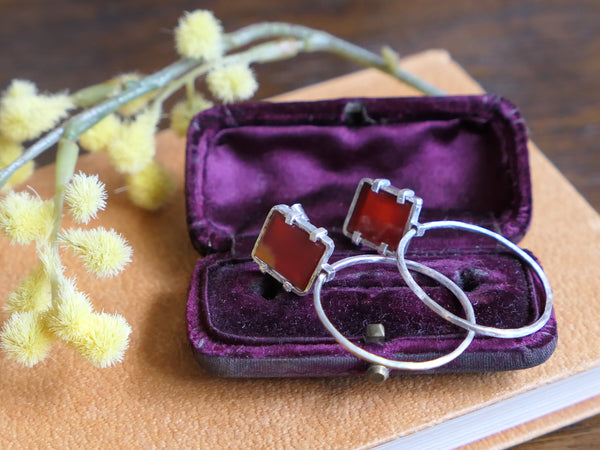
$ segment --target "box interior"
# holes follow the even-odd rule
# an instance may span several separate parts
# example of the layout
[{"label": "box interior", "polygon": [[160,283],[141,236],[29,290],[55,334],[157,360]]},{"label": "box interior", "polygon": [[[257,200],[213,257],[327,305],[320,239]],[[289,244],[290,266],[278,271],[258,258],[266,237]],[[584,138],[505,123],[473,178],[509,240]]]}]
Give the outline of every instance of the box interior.
[{"label": "box interior", "polygon": [[[413,189],[423,200],[422,222],[447,219],[464,221],[490,228],[517,242],[525,233],[531,217],[531,196],[525,127],[519,113],[510,102],[491,96],[400,99],[344,99],[324,102],[277,104],[264,103],[216,107],[197,116],[189,129],[187,157],[186,194],[190,235],[199,252],[214,254],[199,261],[190,292],[188,323],[193,342],[202,339],[202,351],[222,356],[235,349],[253,358],[274,354],[291,357],[300,353],[343,354],[315,316],[311,295],[302,298],[285,292],[250,260],[250,252],[272,205],[301,203],[314,226],[325,227],[336,246],[332,261],[354,254],[373,252],[356,246],[341,233],[344,219],[360,178],[389,178],[396,187]],[[394,266],[356,266],[337,275],[324,289],[323,304],[333,323],[347,336],[359,342],[368,323],[384,323],[388,342],[377,351],[383,355],[413,354],[417,357],[450,351],[465,332],[435,315],[406,287]],[[520,327],[534,320],[543,305],[539,283],[517,257],[479,234],[438,229],[412,241],[408,257],[441,271],[465,290],[474,306],[478,323],[505,328]],[[423,277],[417,279],[438,302],[461,316],[460,305],[446,289]],[[522,344],[516,341],[478,337],[467,351],[504,351]],[[537,338],[528,338],[533,347],[555,345],[555,340]]]}]

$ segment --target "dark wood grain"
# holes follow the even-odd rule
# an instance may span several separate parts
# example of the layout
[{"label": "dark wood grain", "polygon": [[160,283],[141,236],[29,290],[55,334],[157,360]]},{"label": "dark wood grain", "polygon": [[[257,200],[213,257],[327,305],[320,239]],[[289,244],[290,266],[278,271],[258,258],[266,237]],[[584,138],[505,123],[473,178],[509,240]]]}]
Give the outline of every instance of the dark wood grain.
[{"label": "dark wood grain", "polygon": [[[202,8],[214,10],[228,31],[262,20],[283,20],[321,28],[376,51],[387,42],[404,55],[431,48],[446,48],[487,90],[507,97],[519,106],[527,119],[533,139],[594,207],[600,211],[600,33],[600,1],[505,1],[457,0],[450,2],[428,0],[418,1],[266,0],[254,0],[241,2],[205,1],[88,0],[84,2],[61,0],[2,0],[0,4],[0,86],[6,86],[13,77],[32,79],[44,90],[76,89],[127,71],[152,72],[175,59],[171,31],[182,11]],[[312,55],[259,68],[257,72],[261,85],[257,97],[266,97],[349,72],[357,67],[328,55]],[[600,419],[596,417],[520,446],[521,449],[596,448],[600,440]]]}]

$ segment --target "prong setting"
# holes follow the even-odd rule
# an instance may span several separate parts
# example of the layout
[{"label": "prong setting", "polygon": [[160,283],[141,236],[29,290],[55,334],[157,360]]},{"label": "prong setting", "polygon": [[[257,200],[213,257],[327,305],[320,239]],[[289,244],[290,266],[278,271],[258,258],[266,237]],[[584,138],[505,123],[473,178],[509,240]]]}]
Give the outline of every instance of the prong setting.
[{"label": "prong setting", "polygon": [[325,228],[319,227],[321,228],[317,228],[310,232],[310,233],[309,237],[312,242],[316,242],[320,240],[324,237],[327,236],[327,231]]},{"label": "prong setting", "polygon": [[379,193],[380,189],[385,188],[391,186],[391,181],[387,179],[376,179],[372,182],[371,186],[371,190],[375,193]]},{"label": "prong setting", "polygon": [[304,221],[308,222],[309,220],[301,204],[297,203],[289,207],[289,213],[285,214],[286,219],[285,221],[287,225],[292,225],[300,220],[304,220]]},{"label": "prong setting", "polygon": [[325,281],[330,282],[328,281],[332,281],[335,277],[336,272],[330,264],[326,263],[321,267],[322,271],[325,275]]},{"label": "prong setting", "polygon": [[389,247],[387,243],[382,242],[377,249],[378,253],[385,256],[386,255],[389,253]]},{"label": "prong setting", "polygon": [[415,192],[413,190],[407,189],[400,189],[397,195],[397,200],[399,204],[405,204],[407,200],[411,199],[412,201],[415,196]]}]

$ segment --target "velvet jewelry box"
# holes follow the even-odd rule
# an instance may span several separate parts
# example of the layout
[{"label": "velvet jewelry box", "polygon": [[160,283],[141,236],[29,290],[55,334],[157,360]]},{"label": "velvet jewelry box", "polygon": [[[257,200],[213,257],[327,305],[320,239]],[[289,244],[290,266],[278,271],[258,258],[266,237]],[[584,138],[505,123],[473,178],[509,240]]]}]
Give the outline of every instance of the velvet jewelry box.
[{"label": "velvet jewelry box", "polygon": [[[396,187],[413,189],[424,201],[420,221],[453,219],[481,225],[517,242],[525,235],[532,214],[532,205],[526,131],[520,112],[506,100],[490,95],[479,96],[382,99],[343,99],[314,102],[282,103],[251,103],[216,107],[199,114],[190,125],[186,154],[186,187],[187,221],[192,242],[201,255],[192,275],[187,306],[188,335],[196,358],[209,373],[232,377],[293,377],[363,375],[370,364],[351,355],[329,335],[315,313],[311,293],[305,297],[286,292],[270,277],[262,274],[249,254],[272,205],[301,203],[313,225],[326,228],[336,247],[331,262],[347,256],[374,252],[368,248],[355,246],[341,231],[358,182],[364,177],[389,179]],[[348,268],[323,287],[323,306],[333,324],[347,337],[368,350],[390,359],[421,361],[436,358],[454,350],[467,333],[436,315],[407,288],[394,265],[367,265]],[[514,329],[535,321],[544,306],[543,290],[536,276],[517,256],[482,235],[453,230],[436,230],[412,241],[407,257],[444,273],[465,291],[473,305],[478,324]],[[554,313],[546,325],[533,335],[509,340],[478,335],[464,353],[448,364],[427,373],[504,371],[533,367],[548,359],[557,345],[557,331]],[[463,315],[459,302],[447,290],[428,278],[415,276],[430,296],[455,314]],[[385,343],[364,344],[365,326],[380,323],[385,326]]]}]

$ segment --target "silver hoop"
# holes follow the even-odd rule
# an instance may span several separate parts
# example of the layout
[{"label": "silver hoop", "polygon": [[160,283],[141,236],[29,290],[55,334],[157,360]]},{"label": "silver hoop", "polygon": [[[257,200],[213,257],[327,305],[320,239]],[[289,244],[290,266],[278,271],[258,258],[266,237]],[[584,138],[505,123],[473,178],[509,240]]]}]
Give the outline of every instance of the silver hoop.
[{"label": "silver hoop", "polygon": [[[360,255],[345,258],[332,264],[329,272],[321,272],[315,281],[313,295],[314,305],[318,316],[321,322],[339,344],[354,355],[373,364],[384,366],[390,369],[413,370],[426,370],[439,367],[453,360],[463,353],[473,340],[475,333],[470,330],[460,345],[450,353],[432,360],[419,362],[403,361],[392,360],[373,354],[354,344],[340,333],[330,321],[324,311],[321,302],[321,288],[324,283],[331,280],[339,270],[359,264],[382,263],[396,264],[396,258],[377,255]],[[451,291],[458,299],[465,311],[467,317],[466,322],[475,325],[475,317],[473,308],[464,291],[448,278],[442,274],[424,265],[411,261],[404,260],[404,265],[411,269],[435,280]]]},{"label": "silver hoop", "polygon": [[[548,280],[539,264],[528,254],[512,242],[499,234],[482,227],[458,221],[436,221],[423,224],[419,224],[417,228],[413,228],[407,231],[398,244],[396,255],[396,262],[401,275],[411,290],[431,309],[443,318],[456,325],[479,334],[489,336],[501,338],[517,338],[527,336],[541,329],[547,322],[551,316],[553,299],[553,294]],[[405,254],[411,239],[417,235],[422,236],[427,230],[446,228],[464,230],[485,235],[495,240],[512,251],[532,267],[542,284],[545,292],[545,307],[543,313],[535,322],[520,328],[507,329],[480,325],[457,316],[447,310],[431,299],[416,282],[409,271],[410,261],[405,260]]]}]

